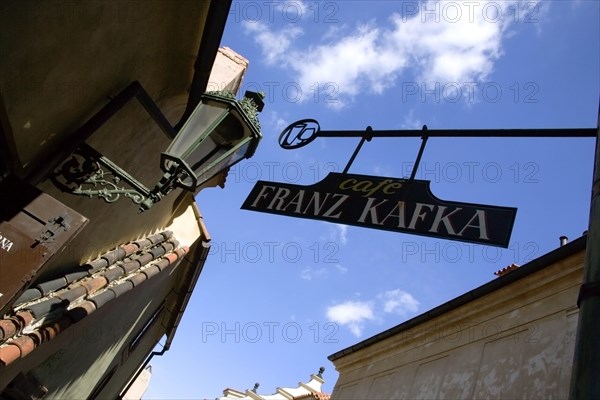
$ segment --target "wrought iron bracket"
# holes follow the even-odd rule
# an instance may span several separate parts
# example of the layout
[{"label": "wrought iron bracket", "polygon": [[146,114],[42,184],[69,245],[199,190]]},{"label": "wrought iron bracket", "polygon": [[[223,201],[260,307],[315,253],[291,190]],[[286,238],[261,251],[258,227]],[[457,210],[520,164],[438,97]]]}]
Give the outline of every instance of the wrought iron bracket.
[{"label": "wrought iron bracket", "polygon": [[[165,135],[171,139],[175,137],[177,133],[139,82],[134,81],[115,97],[110,99],[108,103],[75,132],[69,145],[54,154],[52,159],[46,163],[52,167],[50,174],[51,179],[61,190],[77,195],[100,198],[109,203],[113,203],[123,196],[140,205],[140,212],[149,209],[153,203],[161,198],[161,194],[150,190],[115,163],[95,150],[84,141],[110,119],[130,101],[136,99]],[[42,179],[45,173],[41,175],[28,177],[30,181],[36,182]],[[70,153],[71,157],[67,158]]]},{"label": "wrought iron bracket", "polygon": [[87,121],[70,137],[68,142],[65,143],[42,164],[47,167],[41,168],[37,168],[35,172],[28,176],[27,180],[34,185],[36,185],[48,176],[52,174],[55,169],[58,168],[69,155],[77,151],[79,147],[84,145],[86,140],[96,131],[132,100],[136,99],[143,108],[167,137],[172,139],[176,136],[177,132],[172,126],[149,95],[138,81],[134,81],[114,97],[110,98],[109,102]]},{"label": "wrought iron bracket", "polygon": [[[122,195],[130,199],[136,204],[140,204],[153,196],[151,191],[112,161],[98,152],[90,146],[84,143],[72,154],[72,156],[55,170],[51,177],[54,184],[62,190],[77,195],[86,196],[91,198],[96,197],[102,199],[109,204],[118,200]],[[131,188],[126,188],[123,184],[127,185]]]}]

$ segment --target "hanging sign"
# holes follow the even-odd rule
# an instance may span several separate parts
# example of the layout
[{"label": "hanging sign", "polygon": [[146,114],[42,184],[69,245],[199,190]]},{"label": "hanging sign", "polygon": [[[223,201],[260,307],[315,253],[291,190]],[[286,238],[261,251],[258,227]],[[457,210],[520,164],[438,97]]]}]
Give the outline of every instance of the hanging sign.
[{"label": "hanging sign", "polygon": [[329,173],[323,180],[313,185],[305,186],[283,183],[258,181],[243,204],[242,209],[294,217],[311,219],[375,229],[399,232],[502,247],[508,247],[510,237],[516,214],[517,208],[457,202],[440,200],[433,195],[429,187],[430,181],[401,179],[351,174]]}]

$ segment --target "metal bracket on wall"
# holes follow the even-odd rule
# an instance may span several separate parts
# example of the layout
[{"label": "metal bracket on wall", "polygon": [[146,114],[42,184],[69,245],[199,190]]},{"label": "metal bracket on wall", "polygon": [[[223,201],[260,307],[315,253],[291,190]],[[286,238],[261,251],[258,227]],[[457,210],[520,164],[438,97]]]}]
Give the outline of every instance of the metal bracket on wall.
[{"label": "metal bracket on wall", "polygon": [[[113,203],[123,196],[129,198],[136,204],[141,204],[150,194],[150,190],[117,165],[88,145],[84,143],[61,165],[51,175],[52,182],[63,191],[92,198],[97,197],[108,203]],[[126,188],[122,184],[127,184],[131,188]]]},{"label": "metal bracket on wall", "polygon": [[[142,204],[150,195],[151,191],[118,165],[84,142],[88,138],[131,100],[135,98],[144,108],[164,134],[171,139],[175,137],[177,133],[139,82],[134,81],[121,92],[113,98],[96,114],[77,130],[70,145],[66,146],[62,151],[58,152],[48,164],[53,166],[50,172],[28,179],[32,182],[36,182],[48,175],[53,183],[63,191],[77,195],[100,198],[109,204],[117,201],[122,195],[130,199],[136,204]],[[123,183],[127,184],[130,188],[124,187]]]},{"label": "metal bracket on wall", "polygon": [[[146,91],[138,81],[134,81],[114,97],[110,99],[108,103],[80,127],[72,136],[67,143],[65,143],[43,163],[46,167],[36,169],[36,172],[27,177],[27,181],[34,185],[39,183],[53,173],[71,154],[75,152],[81,147],[85,145],[85,141],[97,130],[110,119],[130,101],[135,98],[154,121],[163,133],[172,140],[177,133]],[[119,175],[124,172],[121,168],[117,167]],[[116,165],[107,159],[112,165]]]}]

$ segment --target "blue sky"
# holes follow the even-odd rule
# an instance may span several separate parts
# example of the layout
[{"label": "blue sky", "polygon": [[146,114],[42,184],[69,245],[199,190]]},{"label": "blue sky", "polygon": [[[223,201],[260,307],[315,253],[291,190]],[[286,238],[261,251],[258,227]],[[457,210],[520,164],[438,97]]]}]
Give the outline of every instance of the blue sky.
[{"label": "blue sky", "polygon": [[[418,179],[430,180],[432,193],[442,199],[519,208],[509,247],[505,249],[240,210],[240,206],[258,179],[308,185],[323,179],[330,172],[342,171],[359,139],[321,138],[298,150],[282,150],[276,142],[281,129],[302,117],[318,119],[322,129],[418,129],[425,123],[430,129],[509,128],[591,128],[597,124],[599,92],[600,4],[596,1],[477,1],[471,2],[329,1],[294,1],[234,1],[222,43],[249,59],[250,65],[241,90],[264,90],[266,106],[260,117],[264,138],[255,155],[230,171],[226,188],[204,190],[196,197],[213,240],[213,247],[170,351],[153,361],[153,377],[145,398],[216,398],[228,387],[245,390],[260,382],[259,393],[270,394],[279,386],[294,386],[325,365],[325,390],[330,393],[338,376],[327,356],[428,310],[495,278],[494,272],[512,263],[523,264],[557,247],[561,234],[576,239],[588,228],[594,139],[497,139],[430,138],[417,172]],[[409,177],[420,143],[420,139],[376,139],[366,143],[349,172],[396,177]]]}]

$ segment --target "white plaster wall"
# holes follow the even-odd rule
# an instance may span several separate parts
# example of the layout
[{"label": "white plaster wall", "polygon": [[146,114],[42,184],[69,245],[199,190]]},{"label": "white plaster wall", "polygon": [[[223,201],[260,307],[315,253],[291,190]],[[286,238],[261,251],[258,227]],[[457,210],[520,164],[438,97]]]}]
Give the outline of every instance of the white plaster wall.
[{"label": "white plaster wall", "polygon": [[584,252],[580,252],[478,299],[410,329],[334,361],[340,375],[332,394],[332,399],[513,399],[517,398],[538,399],[562,399],[568,397],[578,311],[576,301],[582,277]]}]

